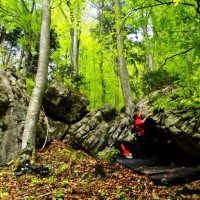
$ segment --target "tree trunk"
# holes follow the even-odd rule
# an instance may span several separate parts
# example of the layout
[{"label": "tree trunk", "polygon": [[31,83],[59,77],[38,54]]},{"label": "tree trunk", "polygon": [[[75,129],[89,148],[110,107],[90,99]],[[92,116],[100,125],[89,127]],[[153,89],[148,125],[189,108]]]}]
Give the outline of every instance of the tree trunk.
[{"label": "tree trunk", "polygon": [[150,71],[153,71],[154,70],[153,59],[153,54],[149,52],[147,54],[147,60],[146,58],[147,62],[146,60],[147,64],[147,65]]},{"label": "tree trunk", "polygon": [[[25,34],[24,36],[27,43],[24,47],[23,49],[25,52],[25,61],[23,66],[23,70],[22,70],[25,77],[27,76],[29,72],[33,73],[30,69],[31,65],[32,55],[32,51],[33,33],[32,18],[36,3],[35,0],[28,0],[30,1],[26,3],[24,0],[21,0],[21,4],[23,5],[23,9],[27,14],[28,24],[26,28]],[[30,5],[30,10],[28,5],[28,4]]]},{"label": "tree trunk", "polygon": [[[73,2],[69,1],[67,1],[67,5],[69,8],[70,12],[71,28],[70,32],[71,38],[71,61],[73,68],[73,75],[75,78],[78,74],[79,70],[78,62],[79,50],[79,46],[80,28],[80,24],[79,15],[80,11],[79,2]],[[76,4],[74,5],[73,3],[74,3]]]},{"label": "tree trunk", "polygon": [[42,20],[40,38],[40,42],[39,59],[37,72],[35,81],[35,85],[30,101],[26,117],[24,130],[22,140],[22,160],[25,160],[30,158],[35,151],[36,128],[38,122],[41,105],[44,93],[46,88],[47,82],[48,69],[49,59],[50,27],[50,0],[43,0],[42,7]]},{"label": "tree trunk", "polygon": [[20,54],[19,63],[18,67],[19,71],[21,71],[23,67],[23,63],[24,53],[24,51],[22,47]]},{"label": "tree trunk", "polygon": [[[153,57],[153,53],[149,52],[148,48],[149,49],[152,49],[152,45],[150,40],[149,37],[148,30],[147,26],[143,26],[142,29],[143,29],[143,33],[144,39],[145,37],[148,41],[148,45],[149,46],[145,47],[146,51],[146,64],[149,70],[152,71],[154,70]],[[144,17],[144,14],[143,15]]]},{"label": "tree trunk", "polygon": [[[104,104],[105,104],[106,96],[106,86],[104,78],[104,52],[102,48],[99,52],[98,50],[98,54],[100,54],[100,61],[99,65],[100,71],[100,75],[102,91],[101,98],[101,103]],[[101,8],[100,16],[100,20],[99,37],[99,43],[103,45],[103,38],[104,36],[103,32],[104,34],[103,28],[104,14],[103,16],[104,8],[104,0],[102,0],[100,3],[100,10]]]},{"label": "tree trunk", "polygon": [[121,19],[121,5],[120,0],[115,0],[115,6],[116,12],[115,10],[116,24],[117,24],[116,29],[117,39],[116,37],[117,43],[118,58],[119,72],[120,78],[123,95],[125,103],[125,112],[129,115],[131,116],[133,111],[133,103],[132,99],[131,88],[129,80],[128,72],[126,67],[126,63],[124,55],[124,48],[123,39],[122,35],[121,28],[119,25],[122,20]]},{"label": "tree trunk", "polygon": [[31,41],[32,43],[31,39],[32,41],[31,37],[31,33],[26,33],[26,36],[25,37],[28,41],[28,43],[25,47],[25,60],[23,68],[23,73],[25,77],[28,75],[28,70],[31,64],[31,59],[32,55],[31,50]]},{"label": "tree trunk", "polygon": [[11,58],[13,45],[11,43],[9,50],[8,56],[5,63],[6,65],[10,65],[9,64]]},{"label": "tree trunk", "polygon": [[70,32],[71,32],[71,37],[72,41],[71,48],[71,60],[73,67],[74,71],[73,69],[73,76],[77,76],[78,74],[79,69],[78,66],[78,60],[79,44],[79,35],[77,30],[73,28]]}]

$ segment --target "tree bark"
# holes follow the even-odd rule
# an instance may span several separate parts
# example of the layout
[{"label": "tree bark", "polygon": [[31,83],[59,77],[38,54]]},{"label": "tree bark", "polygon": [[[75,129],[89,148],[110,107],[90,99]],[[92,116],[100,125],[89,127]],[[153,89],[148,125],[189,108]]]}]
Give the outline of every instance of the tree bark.
[{"label": "tree bark", "polygon": [[26,36],[24,36],[27,41],[27,44],[25,45],[23,50],[25,51],[25,61],[23,66],[23,70],[22,70],[25,77],[27,76],[29,72],[33,73],[30,69],[32,57],[32,48],[33,34],[32,19],[33,13],[35,9],[35,0],[32,0],[32,2],[29,2],[31,6],[29,10],[29,8],[28,4],[23,0],[20,0],[24,10],[25,13],[26,11],[28,18],[28,24],[26,28],[25,35]]},{"label": "tree bark", "polygon": [[116,29],[117,39],[116,37],[117,43],[118,58],[119,72],[120,78],[123,95],[125,103],[125,111],[128,115],[132,116],[133,108],[133,103],[132,99],[131,88],[129,80],[128,72],[127,70],[126,63],[124,55],[124,46],[122,34],[121,30],[122,30],[119,25],[122,20],[121,19],[121,5],[120,0],[115,0],[115,9],[116,25]]},{"label": "tree bark", "polygon": [[24,53],[24,51],[22,47],[20,54],[19,64],[18,67],[19,71],[21,71],[23,67],[23,63]]},{"label": "tree bark", "polygon": [[40,38],[40,42],[39,59],[37,72],[35,81],[35,85],[30,101],[26,117],[23,135],[22,140],[22,160],[25,160],[30,158],[35,151],[36,128],[38,122],[41,105],[44,93],[46,88],[47,82],[48,69],[49,59],[50,34],[50,0],[43,0],[42,7],[42,20]]},{"label": "tree bark", "polygon": [[71,37],[72,41],[71,48],[71,60],[73,67],[74,71],[73,69],[74,72],[73,75],[76,76],[77,76],[79,71],[78,62],[79,46],[79,35],[77,30],[73,28],[72,30],[71,28]]},{"label": "tree bark", "polygon": [[[101,49],[102,50],[98,51],[98,54],[100,54],[100,61],[99,65],[100,71],[100,77],[102,90],[101,99],[102,104],[105,104],[106,98],[106,86],[104,78],[104,51]],[[103,34],[104,32],[103,27],[104,19],[103,21],[104,17],[103,13],[104,11],[104,0],[103,0],[99,2],[100,4],[100,10],[101,8],[100,16],[100,20],[99,37],[99,43],[103,45],[103,40],[104,34]]]},{"label": "tree bark", "polygon": [[[154,70],[153,57],[153,53],[148,50],[151,49],[152,49],[152,44],[149,37],[150,37],[148,31],[148,26],[152,26],[152,24],[148,24],[148,25],[142,27],[143,31],[143,35],[145,39],[146,38],[148,40],[147,47],[145,47],[146,49],[146,64],[149,70],[152,71]],[[145,14],[143,13],[142,17],[145,17]],[[148,15],[147,13],[146,15]]]},{"label": "tree bark", "polygon": [[70,5],[72,4],[70,0],[66,2],[69,8],[70,12],[71,28],[70,32],[71,38],[71,61],[73,68],[73,75],[74,77],[78,76],[79,70],[79,65],[78,60],[79,54],[80,30],[80,25],[79,14],[80,10],[79,3],[77,2],[73,2],[77,5]]}]

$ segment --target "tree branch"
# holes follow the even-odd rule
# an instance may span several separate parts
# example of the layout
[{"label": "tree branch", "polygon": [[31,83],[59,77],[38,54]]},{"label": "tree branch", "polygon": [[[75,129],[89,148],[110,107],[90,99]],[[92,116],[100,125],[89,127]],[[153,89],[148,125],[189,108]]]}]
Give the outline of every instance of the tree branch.
[{"label": "tree branch", "polygon": [[172,58],[186,53],[192,50],[193,49],[195,48],[193,47],[190,48],[182,52],[178,53],[166,58],[164,62],[160,67],[162,67],[166,64],[167,60],[172,59]]},{"label": "tree branch", "polygon": [[28,12],[30,12],[25,2],[23,1],[25,0],[21,0],[21,2],[24,7],[27,11]]},{"label": "tree branch", "polygon": [[53,6],[53,2],[52,1],[51,9],[54,9],[61,6],[63,2],[64,4],[65,2],[65,0],[61,0],[57,5]]},{"label": "tree branch", "polygon": [[32,2],[31,15],[34,11],[35,5],[35,0],[33,0]]},{"label": "tree branch", "polygon": [[[159,6],[172,4],[174,3],[173,1],[167,2],[163,2],[159,0],[154,0],[159,3],[151,5],[149,5],[145,6],[132,9],[129,11],[128,12],[124,18],[124,20],[122,24],[122,28],[123,26],[130,15],[135,11],[141,10],[142,9],[151,8]],[[194,4],[186,3],[179,3],[181,4],[194,7],[196,6]],[[199,2],[200,0],[197,0],[196,0],[198,5],[200,6],[199,4],[200,4],[200,2]]]},{"label": "tree branch", "polygon": [[[189,3],[185,2],[181,2],[178,4],[181,4],[190,6],[194,6],[196,5]],[[173,2],[165,2],[165,3],[159,0],[155,0],[155,1],[160,3],[163,4],[171,4],[175,2],[171,1]],[[199,0],[197,0],[197,1],[198,1]]]},{"label": "tree branch", "polygon": [[197,4],[197,8],[196,9],[197,13],[199,13],[200,15],[200,0],[196,0]]}]

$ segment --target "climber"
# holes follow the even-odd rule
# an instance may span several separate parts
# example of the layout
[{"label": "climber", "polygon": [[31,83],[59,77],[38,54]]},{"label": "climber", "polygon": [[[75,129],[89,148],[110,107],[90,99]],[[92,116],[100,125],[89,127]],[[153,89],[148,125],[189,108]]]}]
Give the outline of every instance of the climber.
[{"label": "climber", "polygon": [[147,118],[148,120],[150,116],[153,116],[153,113],[149,113],[145,118],[142,118],[141,113],[142,112],[134,112],[133,117],[134,121],[134,125],[137,131],[139,132],[140,136],[143,136],[145,133],[145,129],[146,125],[145,127],[146,124],[145,124],[147,120]]}]

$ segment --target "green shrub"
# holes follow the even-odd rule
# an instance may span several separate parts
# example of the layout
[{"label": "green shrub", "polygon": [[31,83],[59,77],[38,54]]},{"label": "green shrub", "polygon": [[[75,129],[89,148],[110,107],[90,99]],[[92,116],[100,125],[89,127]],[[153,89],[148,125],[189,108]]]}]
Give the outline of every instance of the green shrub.
[{"label": "green shrub", "polygon": [[33,79],[28,77],[27,76],[26,81],[27,92],[30,94],[32,93],[35,83]]},{"label": "green shrub", "polygon": [[145,94],[149,94],[148,93],[162,88],[168,85],[171,85],[176,79],[177,81],[177,76],[171,74],[164,69],[162,68],[157,69],[159,70],[149,71],[147,72],[143,75],[142,80],[142,85],[143,91]]},{"label": "green shrub", "polygon": [[97,157],[98,158],[105,161],[112,163],[115,162],[116,158],[116,156],[120,153],[119,150],[108,147],[106,148],[102,151],[98,152]]}]

